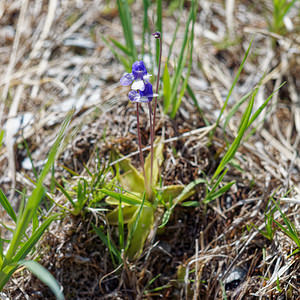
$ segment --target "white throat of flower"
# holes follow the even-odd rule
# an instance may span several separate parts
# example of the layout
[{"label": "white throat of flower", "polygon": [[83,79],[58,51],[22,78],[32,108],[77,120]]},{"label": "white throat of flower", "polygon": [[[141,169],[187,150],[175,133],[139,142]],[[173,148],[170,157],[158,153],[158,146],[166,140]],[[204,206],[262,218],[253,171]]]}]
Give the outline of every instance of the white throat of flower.
[{"label": "white throat of flower", "polygon": [[137,90],[144,91],[145,89],[145,85],[143,80],[139,79],[139,80],[134,81],[131,87],[133,90]]}]

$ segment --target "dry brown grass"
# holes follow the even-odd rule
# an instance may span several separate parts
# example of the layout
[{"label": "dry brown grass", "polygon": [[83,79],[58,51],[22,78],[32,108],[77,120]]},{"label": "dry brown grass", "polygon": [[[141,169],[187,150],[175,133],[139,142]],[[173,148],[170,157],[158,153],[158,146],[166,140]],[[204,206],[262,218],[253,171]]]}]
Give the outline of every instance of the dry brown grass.
[{"label": "dry brown grass", "polygon": [[[299,138],[300,128],[300,111],[299,107],[300,79],[299,2],[291,13],[294,28],[283,36],[269,33],[266,17],[270,17],[271,1],[229,1],[226,10],[222,1],[202,0],[200,4],[195,31],[194,62],[190,83],[206,118],[213,124],[223,103],[250,40],[254,37],[252,51],[229,105],[256,86],[262,75],[266,74],[255,104],[256,108],[284,81],[288,82],[273,98],[267,110],[258,121],[256,133],[243,143],[236,156],[236,162],[244,171],[231,167],[226,180],[236,179],[236,184],[228,193],[207,206],[192,208],[177,207],[169,223],[146,248],[139,261],[125,263],[122,269],[113,267],[108,251],[92,231],[91,223],[95,221],[95,215],[91,214],[75,218],[68,216],[62,221],[54,223],[41,242],[37,252],[41,262],[63,286],[66,299],[222,299],[221,281],[223,282],[228,299],[300,299],[300,265],[298,256],[288,257],[295,245],[278,230],[273,241],[268,241],[253,228],[248,232],[247,225],[254,224],[263,230],[265,210],[270,196],[275,193],[276,199],[281,199],[282,208],[299,230],[300,178]],[[0,125],[6,132],[5,144],[0,150],[0,186],[16,207],[18,196],[14,190],[33,189],[27,177],[33,178],[22,141],[27,140],[35,165],[40,169],[66,112],[74,105],[76,109],[69,131],[69,138],[62,149],[56,174],[58,180],[69,176],[60,166],[64,165],[84,175],[84,163],[91,169],[95,168],[95,149],[99,147],[102,158],[108,160],[110,150],[115,146],[125,155],[132,156],[134,163],[138,165],[135,116],[134,109],[126,99],[127,90],[119,86],[119,80],[124,70],[101,40],[101,35],[112,36],[122,41],[122,31],[114,3],[100,0],[86,1],[67,1],[1,0],[0,6]],[[164,134],[166,141],[162,177],[165,184],[187,184],[204,173],[211,177],[225,148],[224,133],[218,129],[212,144],[208,143],[209,132],[191,100],[186,95],[175,121],[158,113],[157,135]],[[0,297],[12,299],[53,299],[52,293],[28,273],[16,272]],[[165,12],[163,55],[166,57],[176,20]],[[226,133],[230,139],[236,135],[241,115],[237,114],[230,121]],[[149,123],[144,113],[141,122],[144,146],[149,142]],[[134,19],[135,44],[140,45],[141,34],[140,16]],[[143,5],[141,0],[132,5],[133,14],[137,15]],[[194,199],[201,201],[205,190],[200,186]],[[149,280],[160,274],[159,278],[148,288]],[[233,41],[232,45],[226,45],[228,34]],[[160,290],[145,293],[146,286],[148,290],[164,287]],[[58,195],[56,200],[62,203],[66,200]],[[173,58],[177,55],[178,47],[174,47]],[[281,292],[277,290],[277,277],[280,283]],[[103,222],[105,215],[99,215],[99,222]],[[5,215],[0,210],[1,218],[5,221]],[[280,214],[274,216],[280,221]],[[106,139],[102,138],[105,130]]]}]

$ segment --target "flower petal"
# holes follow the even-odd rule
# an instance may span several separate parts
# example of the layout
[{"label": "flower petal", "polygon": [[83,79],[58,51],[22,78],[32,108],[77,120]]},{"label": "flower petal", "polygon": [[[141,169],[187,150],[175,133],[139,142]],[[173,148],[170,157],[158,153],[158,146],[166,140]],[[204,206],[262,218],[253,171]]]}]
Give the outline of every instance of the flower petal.
[{"label": "flower petal", "polygon": [[145,84],[143,80],[137,80],[135,81],[134,81],[131,87],[133,90],[137,90],[144,91],[145,89]]},{"label": "flower petal", "polygon": [[135,90],[131,90],[128,95],[130,101],[136,102],[140,102],[139,101],[141,97],[140,94],[136,91]]},{"label": "flower petal", "polygon": [[133,82],[134,78],[134,75],[131,73],[126,73],[121,77],[120,81],[121,85],[125,86],[129,85]]},{"label": "flower petal", "polygon": [[144,96],[142,98],[141,96],[137,102],[144,103],[148,103],[152,101],[152,98]]},{"label": "flower petal", "polygon": [[137,81],[137,79],[142,79],[145,74],[146,76],[147,72],[147,71],[143,61],[137,61],[133,63],[132,68],[132,73],[134,77]]},{"label": "flower petal", "polygon": [[153,88],[151,83],[150,82],[146,82],[145,85],[145,87],[143,91],[140,90],[140,93],[141,97],[147,97],[148,99],[149,100],[144,102],[151,102],[153,98]]},{"label": "flower petal", "polygon": [[161,37],[161,33],[157,31],[157,32],[151,34],[154,36],[154,38],[159,39]]}]

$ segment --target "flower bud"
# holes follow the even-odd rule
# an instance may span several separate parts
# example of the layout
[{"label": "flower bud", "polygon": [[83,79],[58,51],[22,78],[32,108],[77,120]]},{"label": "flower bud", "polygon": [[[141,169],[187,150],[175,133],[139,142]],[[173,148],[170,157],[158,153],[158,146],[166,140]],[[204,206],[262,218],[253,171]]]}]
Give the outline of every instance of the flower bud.
[{"label": "flower bud", "polygon": [[161,33],[157,31],[157,32],[151,34],[154,36],[154,38],[159,39],[161,37]]}]

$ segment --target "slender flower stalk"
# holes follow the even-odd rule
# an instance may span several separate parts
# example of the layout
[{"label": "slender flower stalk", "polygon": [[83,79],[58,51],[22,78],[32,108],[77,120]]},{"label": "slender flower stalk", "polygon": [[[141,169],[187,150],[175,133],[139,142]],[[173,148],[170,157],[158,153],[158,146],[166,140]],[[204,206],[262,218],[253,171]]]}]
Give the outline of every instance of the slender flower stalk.
[{"label": "slender flower stalk", "polygon": [[151,158],[150,175],[150,187],[152,187],[153,177],[153,156],[154,156],[153,152],[153,147],[154,133],[152,121],[152,106],[150,102],[148,104],[149,112],[150,130],[150,140],[151,138],[150,147]]},{"label": "slender flower stalk", "polygon": [[153,146],[154,142],[155,126],[156,115],[157,101],[160,77],[161,64],[162,48],[161,38],[161,34],[160,32],[156,32],[152,35],[157,39],[159,39],[159,56],[158,69],[156,85],[156,92],[154,104],[153,115],[153,122],[151,122],[151,117],[150,108],[151,104],[149,103],[150,124],[150,132],[151,138],[150,136],[151,142],[150,141],[151,151],[151,167],[150,183],[152,186],[153,166],[153,161],[154,153]]},{"label": "slender flower stalk", "polygon": [[145,172],[144,163],[144,159],[142,151],[142,146],[141,139],[139,119],[139,104],[137,101],[136,106],[137,124],[138,143],[139,149],[139,154],[142,167],[145,182],[145,186],[147,186],[146,174]]},{"label": "slender flower stalk", "polygon": [[152,35],[157,39],[159,39],[159,56],[158,69],[156,85],[156,94],[154,103],[153,118],[153,130],[155,133],[155,125],[157,102],[157,97],[159,88],[160,76],[161,66],[162,48],[161,34],[160,32],[156,32]]}]

